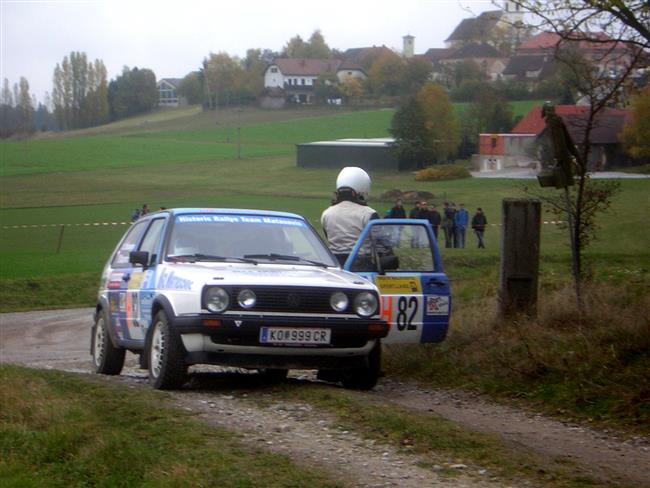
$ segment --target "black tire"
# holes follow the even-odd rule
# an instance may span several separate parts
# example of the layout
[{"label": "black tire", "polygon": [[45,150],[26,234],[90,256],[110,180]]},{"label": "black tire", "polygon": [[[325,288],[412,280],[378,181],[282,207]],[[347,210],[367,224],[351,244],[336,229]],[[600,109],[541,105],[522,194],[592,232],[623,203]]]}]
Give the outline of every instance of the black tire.
[{"label": "black tire", "polygon": [[288,369],[274,368],[263,368],[258,370],[261,375],[266,379],[271,382],[281,382],[287,379],[288,373]]},{"label": "black tire", "polygon": [[345,388],[363,390],[371,390],[377,383],[378,379],[381,375],[381,344],[379,340],[377,340],[375,345],[368,355],[368,367],[355,369],[344,372],[342,383]]},{"label": "black tire", "polygon": [[104,311],[102,310],[97,315],[94,326],[92,327],[91,350],[95,374],[119,375],[123,368],[126,350],[113,345],[108,328],[108,322]]},{"label": "black tire", "polygon": [[149,382],[155,389],[173,389],[180,388],[185,382],[187,378],[187,365],[184,360],[185,352],[180,336],[173,330],[164,311],[160,311],[156,315],[152,324],[151,336],[149,342],[148,356],[149,362]]}]

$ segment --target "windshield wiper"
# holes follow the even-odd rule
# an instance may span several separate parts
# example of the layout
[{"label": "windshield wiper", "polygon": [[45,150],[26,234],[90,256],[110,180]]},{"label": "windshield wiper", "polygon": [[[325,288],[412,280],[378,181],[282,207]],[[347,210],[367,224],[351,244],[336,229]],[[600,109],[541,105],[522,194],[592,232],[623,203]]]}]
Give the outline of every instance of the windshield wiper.
[{"label": "windshield wiper", "polygon": [[251,259],[236,257],[228,257],[213,255],[198,253],[193,254],[175,255],[167,256],[167,259],[173,261],[186,261],[191,262],[202,261],[225,262],[242,262],[249,263],[257,265],[257,261]]},{"label": "windshield wiper", "polygon": [[261,259],[266,259],[274,261],[277,260],[293,261],[296,262],[307,263],[316,266],[326,268],[329,266],[324,263],[303,258],[299,256],[291,255],[286,255],[274,253],[268,254],[250,254],[244,255],[244,258]]}]

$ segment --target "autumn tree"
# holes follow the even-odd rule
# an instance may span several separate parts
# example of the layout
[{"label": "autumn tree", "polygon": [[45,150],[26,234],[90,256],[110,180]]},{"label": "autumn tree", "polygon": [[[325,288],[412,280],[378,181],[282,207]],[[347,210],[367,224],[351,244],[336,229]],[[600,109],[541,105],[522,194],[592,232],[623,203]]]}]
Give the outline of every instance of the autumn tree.
[{"label": "autumn tree", "polygon": [[636,158],[646,158],[650,159],[650,86],[645,86],[647,87],[631,98],[631,103],[632,117],[626,125],[621,136],[625,144],[630,155]]},{"label": "autumn tree", "polygon": [[280,57],[292,58],[328,59],[332,57],[332,52],[326,42],[320,30],[317,29],[313,32],[308,41],[303,40],[300,35],[296,35],[289,40],[283,49]]},{"label": "autumn tree", "polygon": [[456,153],[460,140],[459,128],[457,120],[455,116],[453,106],[446,92],[442,86],[438,84],[428,83],[416,94],[416,99],[422,108],[425,115],[425,124],[428,135],[431,141],[433,163],[448,160]]},{"label": "autumn tree", "polygon": [[346,76],[343,80],[338,86],[339,91],[346,103],[349,103],[353,101],[358,100],[364,95],[363,85],[361,81],[357,78],[352,76]]},{"label": "autumn tree", "polygon": [[[631,81],[638,68],[642,67],[650,44],[650,30],[648,26],[648,8],[646,0],[615,1],[609,0],[514,0],[521,10],[532,15],[533,28],[554,32],[559,39],[554,54],[556,62],[562,64],[587,110],[579,120],[579,126],[574,128],[579,134],[573,164],[574,185],[564,191],[564,195],[555,199],[555,205],[560,207],[567,215],[572,256],[572,271],[578,305],[583,306],[581,288],[584,277],[582,255],[590,240],[586,236],[596,228],[594,212],[606,209],[612,195],[616,192],[616,188],[608,188],[605,183],[594,182],[589,175],[593,134],[605,109],[624,100]],[[575,56],[568,47],[577,43],[591,47],[589,56]]]},{"label": "autumn tree", "polygon": [[405,60],[404,66],[401,75],[401,85],[400,89],[402,94],[409,95],[417,92],[428,82],[432,69],[431,64],[429,61],[419,58],[411,58]]},{"label": "autumn tree", "polygon": [[434,141],[430,126],[427,122],[426,112],[415,96],[411,96],[397,110],[392,119],[389,131],[395,139],[393,150],[399,162],[399,169],[421,169],[432,163],[435,157]]},{"label": "autumn tree", "polygon": [[156,86],[156,77],[153,71],[149,69],[135,67],[131,69],[124,65],[121,75],[111,81],[108,88],[108,98],[110,106],[111,115],[113,119],[119,119],[147,112],[154,108],[158,99],[158,92]]},{"label": "autumn tree", "polygon": [[191,72],[182,79],[177,90],[179,95],[185,97],[190,105],[193,105],[202,103],[204,91],[203,84],[203,76],[201,72]]},{"label": "autumn tree", "polygon": [[31,96],[29,92],[29,83],[25,77],[21,77],[19,83],[19,96],[16,102],[16,108],[18,112],[18,121],[19,119],[18,127],[20,132],[29,132],[33,130],[33,119],[34,107]]},{"label": "autumn tree", "polygon": [[394,52],[386,50],[380,53],[376,60],[372,64],[368,71],[368,78],[367,83],[371,92],[375,95],[385,95],[394,96],[400,94],[400,90],[402,85],[402,75],[405,65],[404,59]]},{"label": "autumn tree", "polygon": [[102,61],[97,59],[93,62],[89,62],[85,53],[81,52],[71,52],[69,57],[65,56],[61,63],[56,65],[53,76],[52,101],[58,124],[62,129],[68,129],[84,127],[101,124],[108,119],[108,91],[106,70]]}]

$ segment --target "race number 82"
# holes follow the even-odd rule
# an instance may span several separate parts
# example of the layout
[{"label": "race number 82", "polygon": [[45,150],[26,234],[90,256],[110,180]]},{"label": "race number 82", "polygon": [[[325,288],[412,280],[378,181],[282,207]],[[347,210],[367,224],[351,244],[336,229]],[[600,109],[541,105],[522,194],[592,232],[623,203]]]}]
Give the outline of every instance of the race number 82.
[{"label": "race number 82", "polygon": [[396,322],[398,330],[402,331],[405,330],[416,330],[417,328],[413,321],[417,314],[418,308],[418,301],[416,297],[412,296],[409,297],[405,296],[400,296],[398,300]]}]

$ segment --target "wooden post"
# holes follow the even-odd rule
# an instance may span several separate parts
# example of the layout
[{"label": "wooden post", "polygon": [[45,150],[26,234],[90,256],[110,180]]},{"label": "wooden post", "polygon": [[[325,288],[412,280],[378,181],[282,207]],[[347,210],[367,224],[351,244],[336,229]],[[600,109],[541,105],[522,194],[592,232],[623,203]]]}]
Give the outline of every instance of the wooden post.
[{"label": "wooden post", "polygon": [[519,313],[523,313],[530,316],[535,316],[537,311],[537,299],[541,219],[541,204],[538,200],[520,199],[503,199],[502,204],[502,226],[500,280],[499,299],[499,315],[503,318]]},{"label": "wooden post", "polygon": [[59,236],[58,240],[56,254],[60,253],[60,248],[61,250],[62,243],[65,227],[65,225],[61,225],[60,233]]}]

